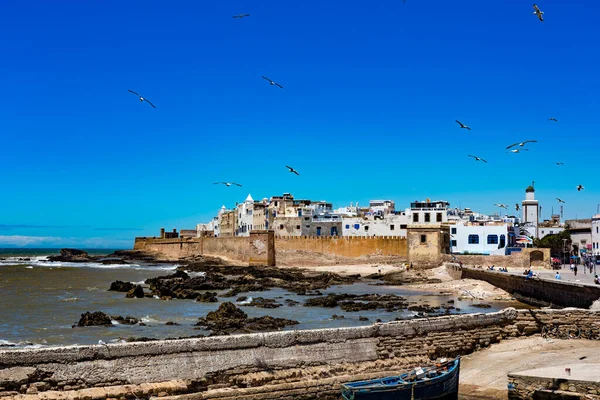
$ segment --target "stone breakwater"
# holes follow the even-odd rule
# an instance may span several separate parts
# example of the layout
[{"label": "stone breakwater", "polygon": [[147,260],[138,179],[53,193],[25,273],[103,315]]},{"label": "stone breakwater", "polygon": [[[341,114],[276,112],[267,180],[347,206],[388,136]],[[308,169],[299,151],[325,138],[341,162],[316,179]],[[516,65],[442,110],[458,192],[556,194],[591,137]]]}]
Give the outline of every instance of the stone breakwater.
[{"label": "stone breakwater", "polygon": [[539,333],[544,325],[567,326],[600,333],[600,312],[576,309],[548,310],[517,310],[510,308],[496,313],[447,316],[385,323],[360,327],[261,333],[149,342],[0,351],[0,396],[12,396],[16,398],[75,399],[163,396],[188,393],[187,397],[199,399],[258,399],[339,398],[339,383],[398,373],[416,366],[429,364],[432,359],[468,354],[502,340]]}]

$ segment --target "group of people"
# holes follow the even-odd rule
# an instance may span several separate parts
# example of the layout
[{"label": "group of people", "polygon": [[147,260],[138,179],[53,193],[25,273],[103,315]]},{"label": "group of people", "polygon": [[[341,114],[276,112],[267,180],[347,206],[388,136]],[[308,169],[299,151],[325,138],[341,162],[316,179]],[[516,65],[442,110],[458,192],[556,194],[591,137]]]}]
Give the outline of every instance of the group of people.
[{"label": "group of people", "polygon": [[526,270],[525,270],[523,274],[526,275],[525,278],[527,280],[534,278],[539,278],[539,273],[535,272],[534,272],[530,269]]}]

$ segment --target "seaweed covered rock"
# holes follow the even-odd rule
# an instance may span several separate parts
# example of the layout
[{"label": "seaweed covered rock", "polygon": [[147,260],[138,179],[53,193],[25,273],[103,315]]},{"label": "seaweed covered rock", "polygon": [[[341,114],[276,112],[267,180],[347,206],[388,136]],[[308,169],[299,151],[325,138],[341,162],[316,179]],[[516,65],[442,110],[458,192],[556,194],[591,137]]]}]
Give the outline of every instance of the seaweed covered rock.
[{"label": "seaweed covered rock", "polygon": [[104,313],[99,311],[93,313],[88,311],[82,314],[80,319],[77,324],[78,327],[95,326],[112,326],[111,317]]}]

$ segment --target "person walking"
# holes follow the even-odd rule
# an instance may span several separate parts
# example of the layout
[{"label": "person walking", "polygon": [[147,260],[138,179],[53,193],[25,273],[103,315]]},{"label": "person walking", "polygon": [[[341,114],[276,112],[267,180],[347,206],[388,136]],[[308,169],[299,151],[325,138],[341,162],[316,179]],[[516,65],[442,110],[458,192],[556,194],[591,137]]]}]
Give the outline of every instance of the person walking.
[{"label": "person walking", "polygon": [[574,276],[577,276],[577,273],[578,269],[576,264],[575,263],[573,268]]}]

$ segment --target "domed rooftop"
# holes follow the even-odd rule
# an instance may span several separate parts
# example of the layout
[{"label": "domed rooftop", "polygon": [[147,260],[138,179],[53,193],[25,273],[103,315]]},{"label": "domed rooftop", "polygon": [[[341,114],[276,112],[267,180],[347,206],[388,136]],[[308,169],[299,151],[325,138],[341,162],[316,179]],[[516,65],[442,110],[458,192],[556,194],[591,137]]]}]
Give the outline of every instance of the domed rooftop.
[{"label": "domed rooftop", "polygon": [[531,192],[535,192],[535,188],[534,190],[533,185],[532,187],[531,185],[527,187],[525,191],[528,193]]}]

